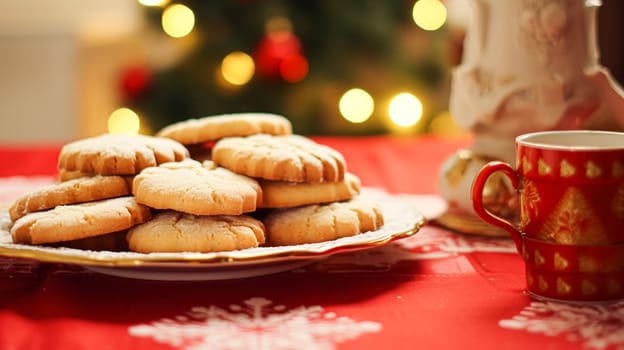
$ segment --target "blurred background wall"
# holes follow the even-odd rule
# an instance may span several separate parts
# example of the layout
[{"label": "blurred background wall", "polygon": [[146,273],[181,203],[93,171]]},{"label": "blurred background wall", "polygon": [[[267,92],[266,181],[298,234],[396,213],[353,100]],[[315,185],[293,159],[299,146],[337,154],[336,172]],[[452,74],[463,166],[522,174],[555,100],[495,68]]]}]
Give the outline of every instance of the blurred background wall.
[{"label": "blurred background wall", "polygon": [[116,77],[121,66],[144,55],[136,43],[139,39],[136,35],[143,25],[141,9],[134,1],[120,0],[69,0],[57,1],[21,0],[0,0],[0,142],[58,142],[102,131],[101,123],[119,101]]}]

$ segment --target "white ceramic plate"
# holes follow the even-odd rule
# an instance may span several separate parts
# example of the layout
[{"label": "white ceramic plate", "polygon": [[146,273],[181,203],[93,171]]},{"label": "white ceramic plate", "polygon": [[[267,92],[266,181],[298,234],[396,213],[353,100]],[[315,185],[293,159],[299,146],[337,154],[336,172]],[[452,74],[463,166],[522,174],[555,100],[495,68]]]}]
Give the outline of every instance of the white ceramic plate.
[{"label": "white ceramic plate", "polygon": [[395,240],[416,234],[426,220],[421,212],[405,198],[376,189],[364,188],[361,195],[377,201],[381,205],[385,222],[383,226],[378,230],[325,242],[275,247],[261,247],[225,252],[203,253],[146,253],[102,251],[92,251],[69,248],[25,245],[12,243],[9,231],[10,221],[6,210],[0,211],[0,255],[11,257],[32,259],[43,262],[76,264],[100,273],[131,278],[157,280],[211,280],[241,278],[264,275],[294,269],[334,254],[373,248],[385,245]]}]

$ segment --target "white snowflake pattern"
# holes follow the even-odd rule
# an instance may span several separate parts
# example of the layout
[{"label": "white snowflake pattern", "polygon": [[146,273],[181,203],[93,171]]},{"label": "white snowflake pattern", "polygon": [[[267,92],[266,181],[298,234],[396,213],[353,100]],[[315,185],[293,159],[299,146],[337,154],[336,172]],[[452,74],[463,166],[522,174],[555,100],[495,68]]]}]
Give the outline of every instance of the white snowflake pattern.
[{"label": "white snowflake pattern", "polygon": [[402,239],[377,249],[369,249],[346,254],[336,254],[318,263],[312,267],[328,272],[337,272],[378,271],[382,272],[390,270],[397,262],[451,258],[463,254],[475,252],[489,252],[518,254],[512,240],[507,238],[494,238],[474,236],[466,236],[446,231],[433,229],[429,227],[423,227],[420,232],[413,236]]},{"label": "white snowflake pattern", "polygon": [[437,229],[426,227],[421,232],[407,239],[399,240],[396,243],[418,255],[420,259],[448,257],[463,253],[480,252],[492,252],[513,253],[517,252],[514,244],[512,240],[508,238],[496,238],[465,235]]},{"label": "white snowflake pattern", "polygon": [[511,318],[499,321],[499,327],[514,330],[524,330],[531,333],[538,333],[548,336],[557,336],[562,335],[570,341],[581,341],[585,347],[593,349],[624,349],[624,302],[608,304],[573,304],[550,302],[540,302],[536,301],[527,306],[517,315]]},{"label": "white snowflake pattern", "polygon": [[335,313],[327,312],[320,306],[300,306],[289,310],[283,305],[273,305],[272,301],[262,297],[254,297],[244,301],[243,305],[231,305],[226,309],[212,305],[207,307],[200,306],[194,307],[187,313],[173,318],[165,318],[151,323],[129,327],[129,333],[134,336],[150,337],[156,341],[187,350],[211,349],[216,350],[266,350],[298,349],[315,350],[330,350],[335,348],[335,344],[354,339],[365,333],[379,332],[382,328],[381,324],[369,321],[357,322],[347,317],[338,317]]}]

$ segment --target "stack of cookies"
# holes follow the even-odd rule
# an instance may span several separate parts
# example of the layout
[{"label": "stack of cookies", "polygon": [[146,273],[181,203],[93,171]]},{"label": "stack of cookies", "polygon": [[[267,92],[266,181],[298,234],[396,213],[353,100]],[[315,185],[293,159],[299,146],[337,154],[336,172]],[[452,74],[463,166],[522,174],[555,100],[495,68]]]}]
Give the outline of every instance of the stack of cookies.
[{"label": "stack of cookies", "polygon": [[279,115],[267,114],[235,114],[192,119],[167,126],[154,136],[105,135],[81,140],[65,145],[59,156],[59,172],[61,182],[25,195],[17,200],[10,209],[12,224],[11,232],[14,242],[28,244],[52,244],[91,249],[127,249],[139,252],[210,252],[250,248],[265,245],[287,245],[327,241],[376,229],[383,224],[383,216],[377,204],[360,198],[360,180],[348,171],[344,157],[337,151],[305,137],[293,134],[289,120]]},{"label": "stack of cookies", "polygon": [[15,243],[32,244],[52,244],[67,241],[69,246],[85,248],[118,249],[126,230],[151,219],[151,209],[138,203],[132,195],[132,178],[144,169],[168,162],[177,162],[189,157],[188,149],[172,139],[138,135],[133,136],[108,134],[81,140],[65,145],[62,149],[58,159],[61,182],[36,190],[17,199],[9,209],[9,214],[13,224],[11,230],[12,238]]}]

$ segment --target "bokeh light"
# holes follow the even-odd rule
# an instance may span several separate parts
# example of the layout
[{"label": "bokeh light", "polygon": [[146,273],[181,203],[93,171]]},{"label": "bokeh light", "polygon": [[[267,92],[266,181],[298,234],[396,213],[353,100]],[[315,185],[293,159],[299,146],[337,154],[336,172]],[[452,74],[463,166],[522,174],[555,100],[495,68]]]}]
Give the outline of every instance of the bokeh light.
[{"label": "bokeh light", "polygon": [[187,6],[180,4],[175,4],[166,8],[163,12],[161,22],[163,29],[167,35],[176,38],[180,38],[186,36],[193,30],[195,23],[195,16],[192,10]]},{"label": "bokeh light", "polygon": [[237,51],[229,54],[223,59],[221,66],[221,73],[224,79],[230,84],[238,86],[243,85],[249,82],[253,76],[255,71],[255,65],[251,56],[241,51]]},{"label": "bokeh light", "polygon": [[140,120],[138,115],[132,110],[128,108],[122,107],[112,112],[108,119],[108,132],[114,134],[123,134],[134,135],[138,134],[140,127]]},{"label": "bokeh light", "polygon": [[421,28],[428,31],[433,31],[442,27],[446,21],[447,17],[447,12],[443,3],[438,0],[417,0],[413,7],[412,16],[415,23]]},{"label": "bokeh light", "polygon": [[435,135],[449,137],[455,137],[464,136],[468,134],[467,130],[465,130],[458,125],[454,120],[451,114],[447,111],[443,111],[437,115],[433,118],[430,124],[430,132]]},{"label": "bokeh light", "polygon": [[414,125],[422,118],[423,110],[422,102],[415,96],[409,93],[405,92],[393,97],[389,105],[388,113],[393,123],[401,127],[409,127]]},{"label": "bokeh light", "polygon": [[169,3],[169,0],[138,0],[139,3],[144,6],[151,7],[160,7],[165,5]]},{"label": "bokeh light", "polygon": [[362,89],[356,88],[349,90],[343,94],[339,101],[339,109],[342,116],[348,121],[352,123],[361,123],[369,119],[373,112],[374,108],[374,101],[369,93]]}]

